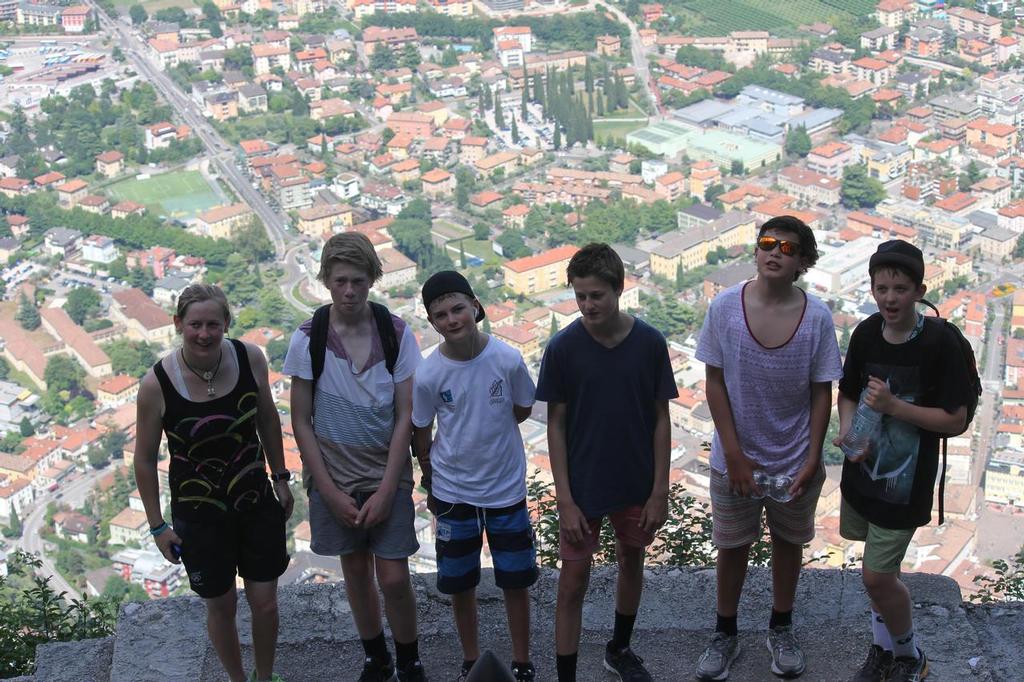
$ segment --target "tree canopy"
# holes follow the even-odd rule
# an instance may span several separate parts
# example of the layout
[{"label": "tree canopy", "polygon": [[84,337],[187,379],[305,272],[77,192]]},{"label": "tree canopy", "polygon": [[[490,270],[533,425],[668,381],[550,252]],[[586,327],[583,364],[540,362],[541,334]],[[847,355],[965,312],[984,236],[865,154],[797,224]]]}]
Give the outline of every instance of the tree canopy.
[{"label": "tree canopy", "polygon": [[68,316],[78,325],[82,325],[86,320],[100,312],[102,305],[101,297],[94,289],[87,287],[79,287],[70,291],[63,307]]},{"label": "tree canopy", "polygon": [[886,196],[885,188],[879,180],[869,176],[865,164],[854,164],[844,169],[841,187],[841,201],[845,207],[855,209],[866,207],[873,207],[882,201]]}]

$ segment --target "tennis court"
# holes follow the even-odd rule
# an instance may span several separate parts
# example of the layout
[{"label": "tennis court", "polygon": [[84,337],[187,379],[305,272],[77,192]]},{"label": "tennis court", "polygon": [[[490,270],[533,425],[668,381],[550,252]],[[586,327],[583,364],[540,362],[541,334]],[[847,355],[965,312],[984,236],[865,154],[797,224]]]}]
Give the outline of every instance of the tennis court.
[{"label": "tennis court", "polygon": [[176,171],[142,179],[134,178],[117,183],[107,189],[117,201],[129,200],[145,205],[151,212],[172,218],[185,219],[193,218],[199,213],[222,203],[217,194],[213,191],[199,171]]}]

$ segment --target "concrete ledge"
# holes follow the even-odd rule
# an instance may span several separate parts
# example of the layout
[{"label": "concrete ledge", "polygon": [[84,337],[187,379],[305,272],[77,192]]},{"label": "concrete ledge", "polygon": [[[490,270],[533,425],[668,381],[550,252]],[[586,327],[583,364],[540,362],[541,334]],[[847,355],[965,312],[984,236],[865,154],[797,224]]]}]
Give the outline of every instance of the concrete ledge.
[{"label": "concrete ledge", "polygon": [[[1024,607],[965,607],[957,585],[950,579],[924,573],[904,576],[915,599],[915,627],[933,665],[930,680],[957,682],[966,680],[1019,682],[1023,664],[1019,636],[1024,629]],[[205,634],[205,608],[198,598],[186,597],[125,606],[113,641],[110,682],[187,682],[223,680],[223,673]],[[693,667],[714,626],[715,577],[713,569],[660,567],[648,569],[642,608],[637,622],[634,646],[657,680],[691,679]],[[362,663],[362,652],[341,584],[287,586],[280,590],[281,627],[277,671],[287,682],[314,682],[356,679]],[[808,658],[808,670],[802,679],[830,682],[847,678],[860,663],[870,642],[869,611],[858,571],[806,569],[801,579],[793,620]],[[450,599],[435,590],[433,574],[414,575],[422,658],[432,680],[453,679],[462,660],[450,613]],[[751,568],[740,609],[741,653],[730,680],[771,680],[764,637],[771,606],[769,570]],[[612,679],[602,668],[603,647],[613,625],[615,569],[603,567],[595,569],[584,610],[584,628],[580,653],[580,679],[588,682]],[[532,595],[532,655],[541,680],[554,680],[553,618],[558,572],[545,569]],[[479,591],[481,644],[506,660],[510,657],[503,604],[490,572],[485,571]],[[249,612],[243,596],[239,604],[239,631],[248,667],[252,659]],[[41,649],[40,671],[49,670],[47,661],[51,648]],[[108,679],[103,677],[66,676],[62,679]]]},{"label": "concrete ledge", "polygon": [[87,680],[106,681],[109,677],[114,646],[114,636],[104,638],[70,642],[58,642],[41,645],[37,651],[37,665],[34,677],[35,682],[63,682],[69,680]]}]

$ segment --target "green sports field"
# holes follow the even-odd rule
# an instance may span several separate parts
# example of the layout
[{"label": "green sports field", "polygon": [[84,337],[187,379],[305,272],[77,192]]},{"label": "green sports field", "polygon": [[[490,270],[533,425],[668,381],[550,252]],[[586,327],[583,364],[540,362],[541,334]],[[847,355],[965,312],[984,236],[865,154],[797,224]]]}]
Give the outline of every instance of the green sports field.
[{"label": "green sports field", "polygon": [[199,213],[222,203],[218,196],[212,190],[200,172],[196,171],[175,171],[142,179],[129,179],[110,186],[108,190],[116,201],[130,200],[144,205],[153,213],[173,218],[184,219],[193,218]]}]

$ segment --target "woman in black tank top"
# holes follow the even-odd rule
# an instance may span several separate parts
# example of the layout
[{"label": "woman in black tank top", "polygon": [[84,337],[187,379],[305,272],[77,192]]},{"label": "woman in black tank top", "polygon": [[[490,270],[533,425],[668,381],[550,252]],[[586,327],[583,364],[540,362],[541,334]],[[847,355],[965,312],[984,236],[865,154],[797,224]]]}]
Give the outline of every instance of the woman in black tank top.
[{"label": "woman in black tank top", "polygon": [[[156,546],[170,563],[184,563],[192,590],[205,599],[210,640],[232,682],[248,680],[243,669],[235,620],[237,600],[235,574],[242,576],[253,615],[253,636],[256,680],[272,680],[277,628],[277,579],[289,565],[284,527],[293,503],[285,469],[279,416],[270,393],[266,360],[258,348],[224,336],[231,321],[227,299],[218,287],[198,284],[187,287],[179,298],[174,322],[183,344],[156,363],[141,383],[138,399],[136,478]],[[168,482],[171,499],[172,524],[165,522],[160,508],[157,462],[161,433],[165,434],[170,455]]]}]

